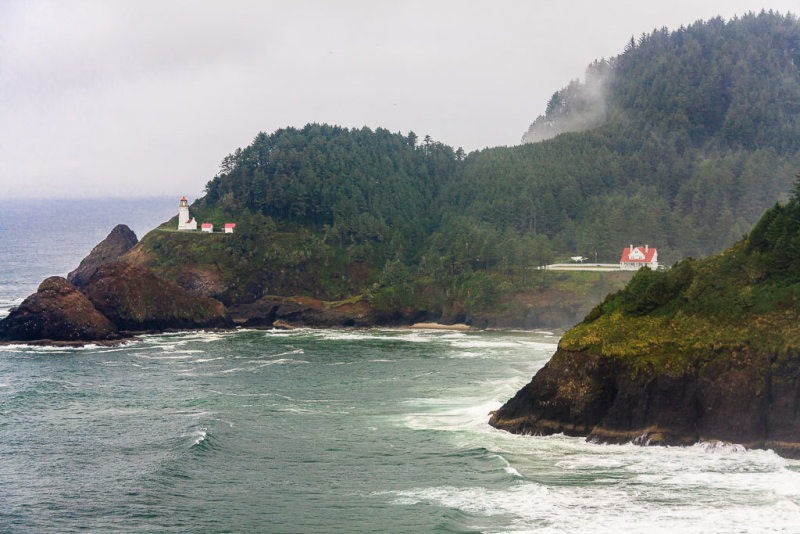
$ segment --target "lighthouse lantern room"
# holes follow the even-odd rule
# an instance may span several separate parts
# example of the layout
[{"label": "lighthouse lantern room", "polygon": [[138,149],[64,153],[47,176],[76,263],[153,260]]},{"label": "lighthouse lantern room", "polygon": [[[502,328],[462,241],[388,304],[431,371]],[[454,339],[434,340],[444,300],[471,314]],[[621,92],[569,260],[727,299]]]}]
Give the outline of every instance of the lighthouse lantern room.
[{"label": "lighthouse lantern room", "polygon": [[190,217],[189,209],[185,195],[180,201],[178,219],[178,230],[197,230],[197,221]]}]

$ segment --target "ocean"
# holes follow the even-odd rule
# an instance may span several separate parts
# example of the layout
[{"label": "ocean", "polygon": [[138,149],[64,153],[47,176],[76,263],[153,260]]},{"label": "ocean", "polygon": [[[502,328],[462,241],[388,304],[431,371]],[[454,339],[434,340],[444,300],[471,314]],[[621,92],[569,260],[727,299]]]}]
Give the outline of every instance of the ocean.
[{"label": "ocean", "polygon": [[[377,328],[373,329],[196,331],[143,336],[118,347],[89,346],[81,348],[0,346],[0,531],[5,532],[607,532],[797,532],[800,528],[800,462],[784,459],[769,451],[747,451],[737,445],[705,444],[683,448],[593,444],[579,438],[516,436],[488,427],[488,414],[522,387],[555,351],[559,336],[549,332],[464,332]],[[34,290],[43,277],[69,272],[118,222],[127,222],[138,235],[175,214],[177,199],[0,201],[0,316]]]}]

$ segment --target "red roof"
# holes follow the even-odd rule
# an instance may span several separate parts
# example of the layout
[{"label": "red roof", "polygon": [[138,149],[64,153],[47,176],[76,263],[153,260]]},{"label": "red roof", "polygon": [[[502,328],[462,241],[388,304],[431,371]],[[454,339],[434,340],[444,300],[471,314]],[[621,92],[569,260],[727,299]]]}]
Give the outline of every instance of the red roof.
[{"label": "red roof", "polygon": [[202,226],[202,228],[209,228],[213,227],[213,224],[211,223],[203,223]]},{"label": "red roof", "polygon": [[184,195],[181,199],[181,201],[187,201],[186,197]]},{"label": "red roof", "polygon": [[637,249],[643,254],[643,259],[630,259],[629,256],[632,249],[628,247],[624,248],[620,262],[637,263],[648,263],[652,261],[654,256],[656,253],[656,249],[650,246],[646,251],[644,246],[640,246],[638,247],[633,247],[633,251]]},{"label": "red roof", "polygon": [[225,223],[224,227],[227,228],[235,228],[236,224],[234,223]]}]

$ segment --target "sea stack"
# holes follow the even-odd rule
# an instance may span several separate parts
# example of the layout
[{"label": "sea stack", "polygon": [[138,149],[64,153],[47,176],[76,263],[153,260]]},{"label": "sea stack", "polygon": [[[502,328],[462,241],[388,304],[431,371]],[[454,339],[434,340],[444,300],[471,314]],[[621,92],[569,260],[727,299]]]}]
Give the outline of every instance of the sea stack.
[{"label": "sea stack", "polygon": [[67,275],[67,280],[72,284],[78,287],[84,285],[100,266],[111,261],[115,261],[137,244],[138,240],[134,232],[127,226],[123,224],[119,224],[111,231],[105,239],[93,248],[89,255],[84,258],[78,267]]}]

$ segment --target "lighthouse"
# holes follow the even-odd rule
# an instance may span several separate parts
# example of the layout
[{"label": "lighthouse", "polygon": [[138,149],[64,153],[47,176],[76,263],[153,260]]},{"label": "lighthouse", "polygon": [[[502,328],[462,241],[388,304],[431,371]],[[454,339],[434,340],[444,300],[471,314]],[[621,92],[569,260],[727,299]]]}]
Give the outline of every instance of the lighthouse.
[{"label": "lighthouse", "polygon": [[178,230],[197,230],[197,221],[190,217],[189,209],[185,195],[180,201],[178,219]]}]

